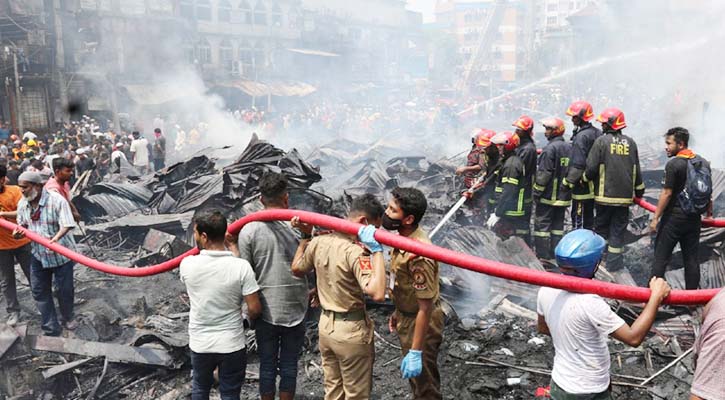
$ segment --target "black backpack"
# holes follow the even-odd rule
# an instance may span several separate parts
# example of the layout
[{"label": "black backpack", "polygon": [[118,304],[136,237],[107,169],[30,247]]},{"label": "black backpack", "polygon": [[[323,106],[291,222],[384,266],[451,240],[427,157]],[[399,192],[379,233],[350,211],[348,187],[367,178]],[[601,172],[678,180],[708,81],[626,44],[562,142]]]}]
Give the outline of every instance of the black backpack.
[{"label": "black backpack", "polygon": [[684,189],[678,195],[678,200],[680,208],[687,214],[694,215],[700,215],[706,212],[710,203],[712,194],[712,178],[710,165],[708,161],[697,155],[692,158],[688,159],[687,170],[687,178]]}]

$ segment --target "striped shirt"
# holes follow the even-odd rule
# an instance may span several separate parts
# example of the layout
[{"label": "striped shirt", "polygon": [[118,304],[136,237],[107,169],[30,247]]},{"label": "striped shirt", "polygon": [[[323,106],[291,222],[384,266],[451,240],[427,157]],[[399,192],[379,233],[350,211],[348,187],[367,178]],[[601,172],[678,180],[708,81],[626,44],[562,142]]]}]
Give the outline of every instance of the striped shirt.
[{"label": "striped shirt", "polygon": [[[31,206],[24,196],[19,202],[17,212],[17,223],[35,233],[49,239],[53,238],[63,227],[76,227],[70,206],[63,196],[56,192],[43,189],[37,209],[31,210]],[[32,255],[41,262],[43,268],[53,268],[67,263],[71,260],[37,243],[32,242]],[[74,250],[75,242],[70,232],[57,241],[61,246]],[[39,212],[38,217],[33,220],[32,215]]]}]

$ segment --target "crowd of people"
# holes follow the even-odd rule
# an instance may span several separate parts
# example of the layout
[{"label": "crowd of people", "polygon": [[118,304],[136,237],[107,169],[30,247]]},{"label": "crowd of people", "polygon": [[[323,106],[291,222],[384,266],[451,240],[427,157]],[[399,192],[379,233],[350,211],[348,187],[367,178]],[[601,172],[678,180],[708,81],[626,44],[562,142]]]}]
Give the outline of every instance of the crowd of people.
[{"label": "crowd of people", "polygon": [[94,119],[84,116],[82,120],[64,123],[61,128],[53,134],[39,135],[29,131],[25,132],[22,137],[0,130],[0,165],[7,166],[9,183],[15,185],[19,174],[26,171],[39,172],[47,180],[53,173],[55,160],[68,160],[73,164],[75,173],[71,180],[71,185],[86,172],[94,174],[94,181],[100,181],[108,174],[119,174],[123,165],[130,164],[140,174],[159,170],[165,167],[166,155],[166,137],[160,128],[154,129],[153,139],[149,140],[140,132],[135,130],[129,135],[125,132],[117,133],[112,130],[102,131]]}]

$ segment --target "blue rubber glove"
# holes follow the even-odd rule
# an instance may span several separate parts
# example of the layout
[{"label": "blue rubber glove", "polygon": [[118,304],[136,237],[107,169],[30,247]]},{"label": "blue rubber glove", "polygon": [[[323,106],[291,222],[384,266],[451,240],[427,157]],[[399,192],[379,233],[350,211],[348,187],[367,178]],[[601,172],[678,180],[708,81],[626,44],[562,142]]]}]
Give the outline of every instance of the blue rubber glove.
[{"label": "blue rubber glove", "polygon": [[409,379],[414,378],[420,375],[422,371],[422,351],[418,350],[413,350],[411,349],[402,361],[400,369],[403,375],[403,379]]},{"label": "blue rubber glove", "polygon": [[372,253],[378,252],[382,252],[383,248],[381,244],[375,240],[374,235],[376,230],[375,226],[371,225],[367,225],[359,229],[358,234],[359,239]]}]

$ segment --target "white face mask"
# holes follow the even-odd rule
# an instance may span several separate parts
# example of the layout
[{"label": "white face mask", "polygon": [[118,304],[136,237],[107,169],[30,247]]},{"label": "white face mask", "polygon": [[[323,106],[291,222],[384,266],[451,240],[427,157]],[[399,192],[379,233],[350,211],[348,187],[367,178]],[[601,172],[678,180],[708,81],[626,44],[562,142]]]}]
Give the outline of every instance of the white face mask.
[{"label": "white face mask", "polygon": [[27,201],[32,201],[36,199],[38,195],[38,193],[37,189],[33,188],[33,189],[23,194],[25,197]]}]

